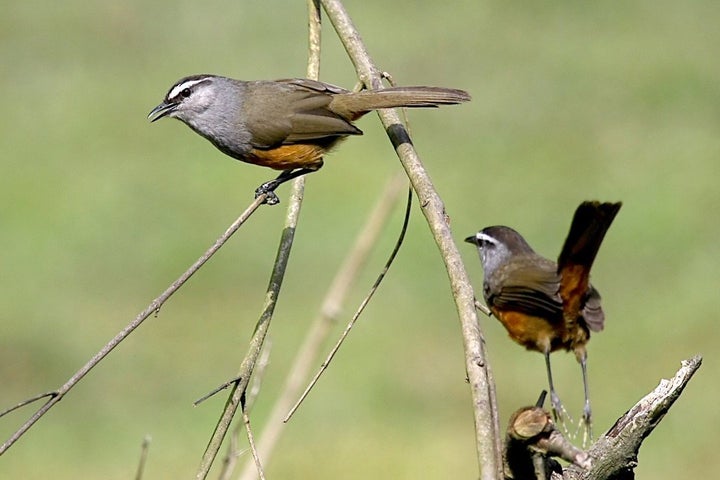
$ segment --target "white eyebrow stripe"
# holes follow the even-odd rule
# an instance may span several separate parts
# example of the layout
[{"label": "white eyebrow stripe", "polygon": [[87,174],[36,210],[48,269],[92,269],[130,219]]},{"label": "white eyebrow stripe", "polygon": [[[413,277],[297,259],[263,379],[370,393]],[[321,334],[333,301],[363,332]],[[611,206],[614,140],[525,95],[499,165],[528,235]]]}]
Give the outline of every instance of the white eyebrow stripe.
[{"label": "white eyebrow stripe", "polygon": [[476,239],[477,239],[481,241],[486,241],[493,244],[497,244],[499,242],[495,238],[491,236],[481,232],[476,233]]},{"label": "white eyebrow stripe", "polygon": [[206,80],[205,78],[199,78],[201,79],[188,80],[179,84],[172,88],[168,94],[167,98],[170,99],[175,97],[181,93],[184,89],[191,88],[195,85],[202,82]]}]

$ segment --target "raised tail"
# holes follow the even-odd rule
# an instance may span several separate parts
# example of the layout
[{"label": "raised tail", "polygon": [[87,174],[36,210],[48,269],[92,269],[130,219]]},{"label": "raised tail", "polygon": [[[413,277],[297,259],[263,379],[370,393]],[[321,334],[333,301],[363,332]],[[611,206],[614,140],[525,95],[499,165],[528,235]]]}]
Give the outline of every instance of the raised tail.
[{"label": "raised tail", "polygon": [[344,116],[351,118],[356,118],[370,111],[385,108],[409,107],[426,108],[457,104],[469,101],[471,97],[466,91],[455,89],[439,87],[417,86],[394,87],[378,90],[365,90],[360,92],[335,95],[330,105],[330,109]]},{"label": "raised tail", "polygon": [[[593,296],[592,292],[588,293],[591,288],[589,282],[590,270],[605,235],[616,215],[621,207],[622,203],[602,203],[595,201],[586,201],[579,205],[575,212],[569,232],[558,259],[558,273],[560,277],[560,295],[563,301],[563,311],[566,322],[575,322],[588,296]],[[598,329],[602,327],[602,313],[600,309],[598,320]],[[599,295],[596,290],[592,289],[598,301]]]},{"label": "raised tail", "polygon": [[595,201],[586,201],[579,205],[575,212],[569,232],[558,259],[558,270],[561,271],[567,264],[578,264],[586,266],[589,271],[606,233],[623,203],[602,203]]}]

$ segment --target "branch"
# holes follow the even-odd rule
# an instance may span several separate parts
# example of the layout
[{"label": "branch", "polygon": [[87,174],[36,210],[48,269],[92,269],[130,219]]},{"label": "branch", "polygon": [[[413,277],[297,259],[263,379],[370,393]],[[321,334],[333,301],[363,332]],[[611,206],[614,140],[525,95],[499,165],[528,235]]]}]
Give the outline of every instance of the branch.
[{"label": "branch", "polygon": [[344,330],[313,378],[283,420],[283,422],[288,422],[308,395],[337,353],[367,305],[381,284],[400,249],[404,240],[407,230],[412,204],[411,190],[408,190],[408,200],[402,227],[401,231],[394,248],[380,273]]},{"label": "branch", "polygon": [[[522,408],[513,413],[510,419],[506,436],[504,456],[506,479],[526,479],[547,480],[553,473],[561,472],[560,465],[550,457],[559,457],[584,469],[590,468],[591,464],[589,455],[572,445],[556,427],[549,412],[542,408],[542,401],[535,406]],[[546,392],[544,391],[540,398],[544,398]]]},{"label": "branch", "polygon": [[[616,421],[615,425],[595,443],[589,451],[584,452],[571,445],[554,426],[549,413],[542,409],[540,404],[534,407],[525,407],[515,412],[511,418],[505,446],[506,479],[569,480],[634,480],[634,469],[637,465],[637,456],[643,440],[648,437],[679,397],[689,381],[702,363],[700,355],[682,362],[682,367],[671,380],[662,380],[657,388],[648,394]],[[549,457],[560,457],[573,464],[563,471],[560,465]]]},{"label": "branch", "polygon": [[272,343],[268,340],[263,348],[254,373],[251,384],[249,385],[244,406],[243,424],[237,424],[232,433],[229,440],[226,454],[222,463],[222,468],[218,477],[221,480],[229,480],[233,474],[239,458],[243,452],[239,448],[239,436],[242,425],[245,427],[250,445],[250,450],[253,457],[253,461],[252,465],[256,468],[249,467],[256,475],[259,471],[258,466],[260,463],[260,455],[254,445],[254,440],[251,440],[252,433],[250,428],[248,415],[253,406],[259,392],[264,375],[269,363],[270,353]]},{"label": "branch", "polygon": [[[452,291],[461,324],[465,352],[466,366],[473,402],[476,432],[476,443],[481,476],[483,480],[498,479],[502,477],[501,449],[496,401],[491,383],[491,377],[476,313],[474,292],[461,258],[452,236],[443,204],[416,152],[413,147],[408,134],[394,110],[383,110],[378,113],[417,195],[424,214],[437,244],[448,272]],[[381,87],[381,72],[374,64],[358,32],[341,2],[337,0],[322,0],[322,4],[352,61],[360,79],[368,88],[376,89]]]},{"label": "branch", "polygon": [[[405,184],[403,175],[398,174],[389,181],[357,238],[354,245],[336,274],[322,302],[319,314],[313,321],[297,354],[291,363],[292,367],[286,378],[282,391],[271,411],[257,446],[259,455],[267,462],[286,426],[283,420],[317,361],[323,345],[331,332],[331,327],[335,323],[349,292],[358,276],[392,211]],[[243,480],[252,480],[257,478],[257,472],[252,462],[247,462],[239,478]]]},{"label": "branch", "polygon": [[[30,401],[36,400],[45,396],[52,397],[38,409],[0,448],[0,455],[3,454],[55,405],[81,380],[116,347],[124,340],[148,318],[153,314],[157,314],[164,303],[187,282],[192,275],[196,272],[211,258],[265,201],[267,195],[261,195],[244,211],[205,253],[174,282],[129,324],[122,330],[56,391],[33,397]],[[21,403],[21,406],[30,402],[26,401]],[[16,407],[8,410],[13,411]]]},{"label": "branch", "polygon": [[235,384],[233,389],[207,446],[196,475],[196,479],[204,479],[208,474],[236,412],[241,403],[263,346],[281,287],[294,238],[295,231],[302,201],[303,191],[301,182],[293,181],[286,220],[266,295],[266,299],[259,319],[254,330],[247,353],[241,364],[238,375],[239,380]]},{"label": "branch", "polygon": [[141,454],[137,471],[136,473],[135,480],[141,480],[144,474],[151,438],[148,434],[147,434],[142,443],[141,448]]},{"label": "branch", "polygon": [[701,365],[702,357],[698,355],[682,362],[681,367],[671,380],[661,380],[660,384],[617,420],[613,427],[596,442],[588,452],[592,458],[593,466],[588,472],[569,467],[563,477],[567,479],[602,480],[609,479],[633,479],[633,470],[637,465],[637,455],[643,441],[655,428],[679,397],[690,380]]},{"label": "branch", "polygon": [[[303,198],[305,182],[304,177],[299,177],[293,181],[285,224],[266,297],[266,302],[250,343],[249,350],[241,365],[239,374],[241,378],[233,390],[203,456],[200,467],[196,475],[196,479],[205,479],[217,455],[237,409],[244,400],[245,392],[261,351],[272,317],[286,269]],[[309,54],[307,72],[308,78],[317,79],[319,74],[320,48],[320,10],[316,0],[308,0],[309,18]],[[259,459],[255,458],[261,478],[263,475]],[[249,419],[245,417],[246,425],[249,425]],[[253,438],[248,439],[253,444]]]}]

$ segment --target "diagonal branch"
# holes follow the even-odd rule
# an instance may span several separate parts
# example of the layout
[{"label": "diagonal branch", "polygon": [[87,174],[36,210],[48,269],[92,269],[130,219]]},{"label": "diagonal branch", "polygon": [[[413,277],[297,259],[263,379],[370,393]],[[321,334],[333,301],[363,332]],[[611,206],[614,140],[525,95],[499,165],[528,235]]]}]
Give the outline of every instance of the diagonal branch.
[{"label": "diagonal branch", "polygon": [[391,253],[383,268],[368,292],[337,341],[328,354],[326,358],[297,401],[292,407],[282,422],[288,422],[311,391],[321,376],[326,370],[348,336],[352,329],[384,279],[399,251],[406,235],[412,204],[412,192],[409,188],[406,211],[401,231],[394,248]]},{"label": "diagonal branch", "polygon": [[[214,255],[260,206],[266,200],[266,195],[261,195],[241,214],[204,254],[144,310],[112,339],[56,391],[33,397],[32,401],[49,395],[50,399],[39,408],[5,443],[0,446],[0,455],[3,454],[55,405],[81,380],[117,346],[124,340],[150,316],[157,313],[165,302],[186,283],[192,275],[196,272]],[[30,402],[26,401],[19,405],[24,405]]]},{"label": "diagonal branch", "polygon": [[574,466],[566,469],[562,478],[571,479],[602,480],[609,479],[627,479],[634,478],[633,470],[637,465],[637,456],[642,443],[664,417],[702,364],[702,358],[698,355],[684,362],[673,378],[661,381],[656,388],[645,396],[616,421],[612,428],[596,442],[588,452],[592,458],[592,469],[585,471]]},{"label": "diagonal branch", "polygon": [[[447,269],[453,295],[460,320],[465,349],[466,369],[471,389],[475,417],[476,443],[482,480],[498,479],[502,477],[500,434],[496,403],[488,364],[475,308],[475,297],[470,281],[451,233],[443,203],[433,185],[431,180],[412,145],[408,134],[395,110],[383,110],[378,113],[417,195],[422,209]],[[323,6],[356,69],[359,78],[369,88],[376,89],[381,87],[381,77],[379,69],[375,66],[358,32],[340,0],[322,0]]]}]

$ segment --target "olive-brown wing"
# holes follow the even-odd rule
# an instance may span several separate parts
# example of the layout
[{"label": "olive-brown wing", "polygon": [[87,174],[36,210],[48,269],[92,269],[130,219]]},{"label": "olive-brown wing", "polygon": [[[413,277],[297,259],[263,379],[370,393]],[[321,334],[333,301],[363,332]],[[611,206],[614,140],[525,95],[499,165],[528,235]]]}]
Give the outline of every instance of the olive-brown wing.
[{"label": "olive-brown wing", "polygon": [[328,108],[333,95],[346,91],[331,85],[304,79],[289,79],[291,80],[248,82],[244,106],[246,125],[252,136],[251,143],[255,149],[269,149],[284,145],[311,142],[325,143],[329,146],[338,139],[350,135],[360,135],[361,131],[346,120]]},{"label": "olive-brown wing", "polygon": [[523,259],[517,257],[503,267],[497,269],[485,283],[485,298],[489,307],[507,311],[516,311],[543,318],[551,322],[562,322],[562,301],[558,293],[560,282],[555,263],[541,257],[534,256]]}]

